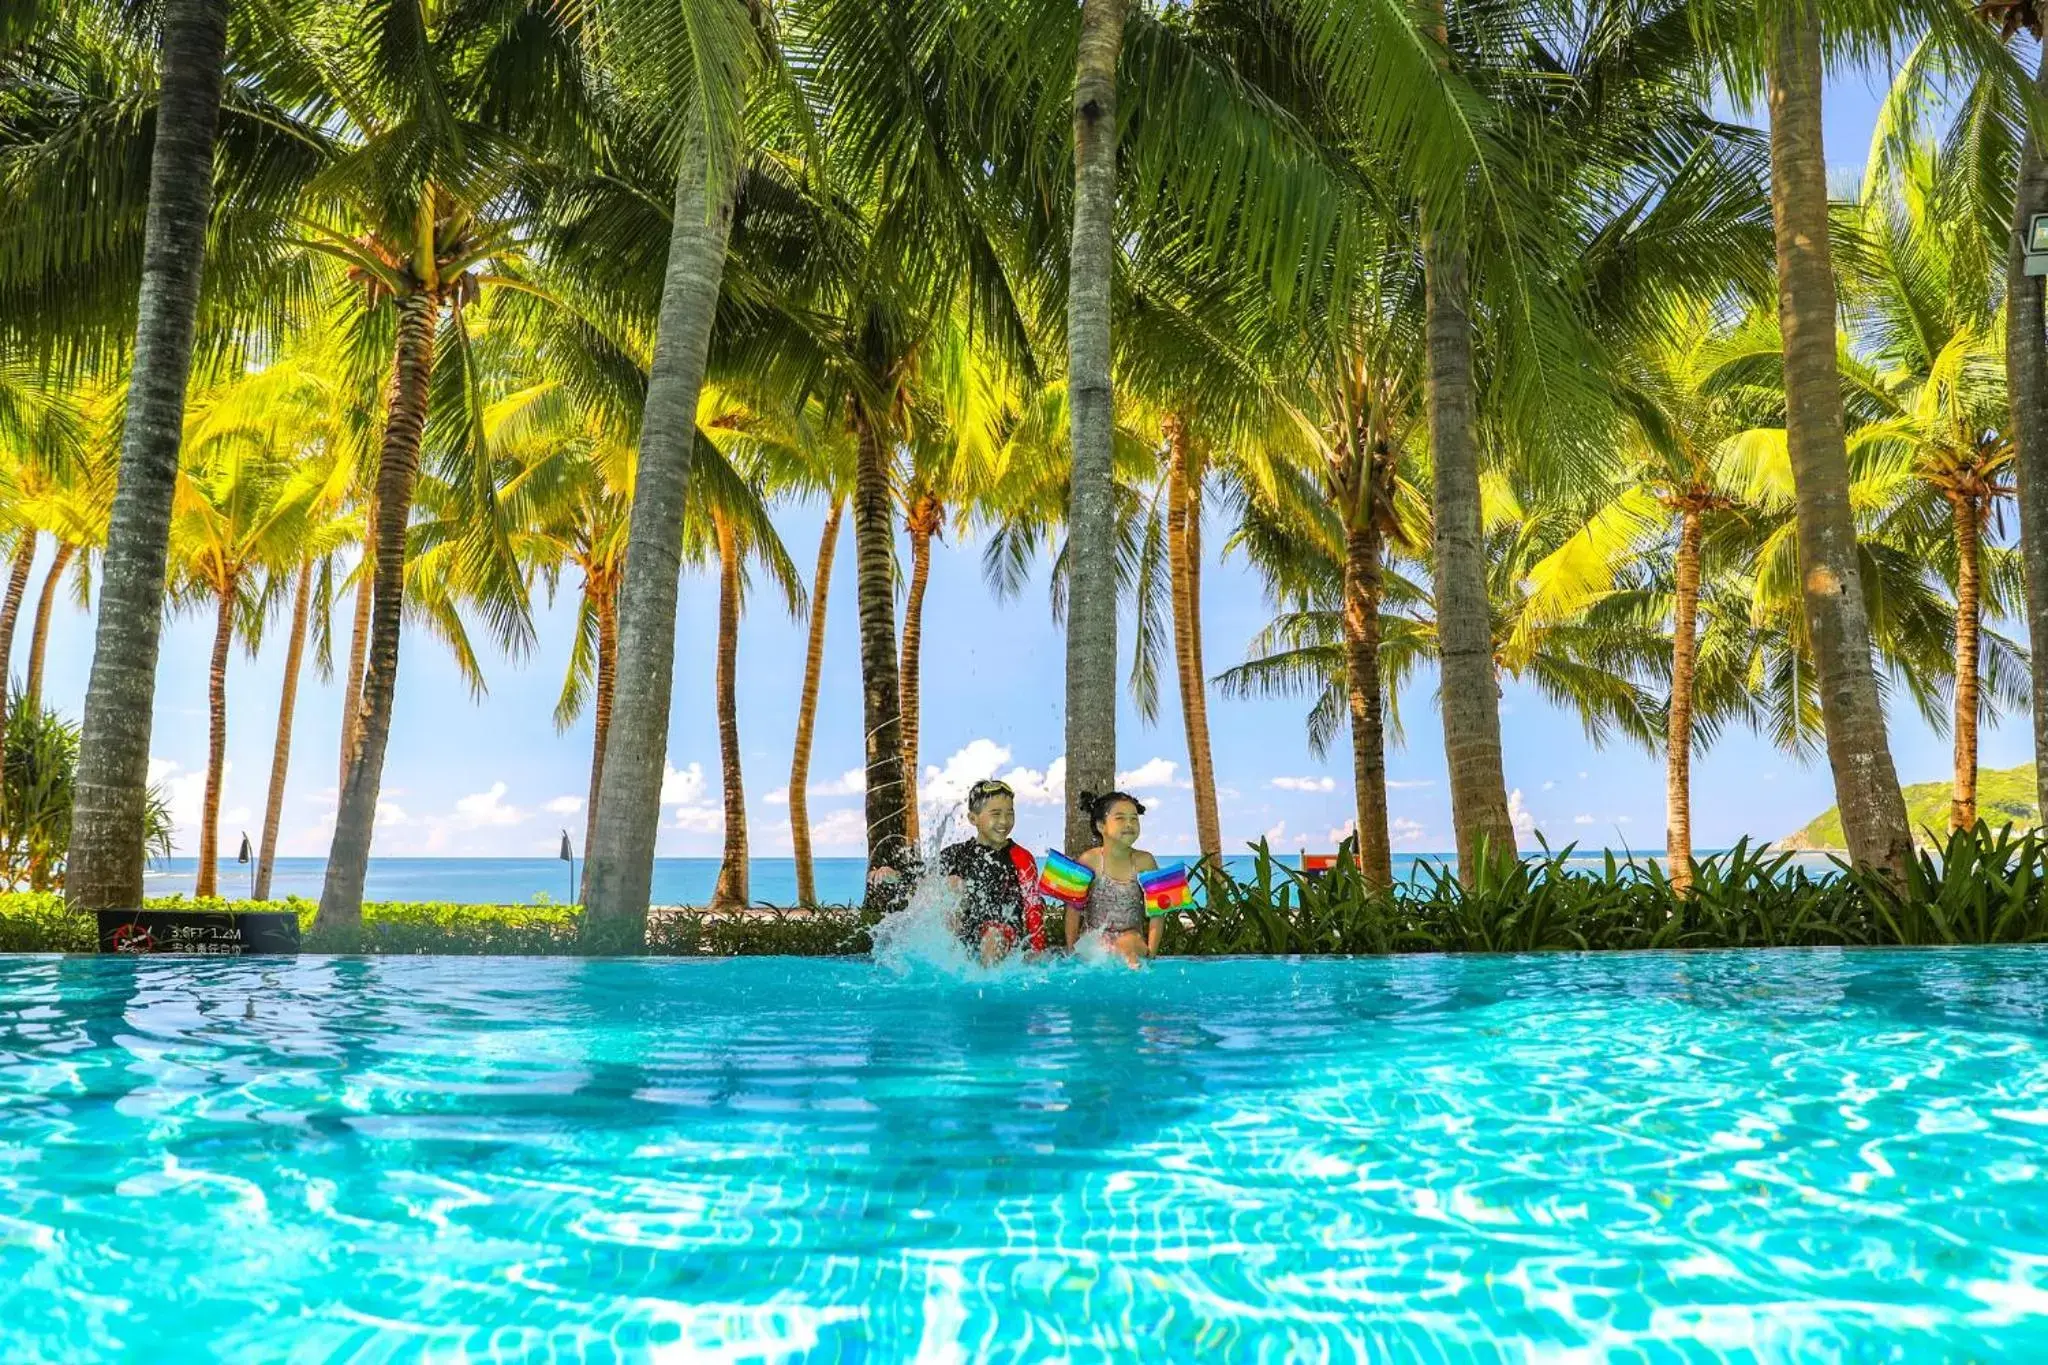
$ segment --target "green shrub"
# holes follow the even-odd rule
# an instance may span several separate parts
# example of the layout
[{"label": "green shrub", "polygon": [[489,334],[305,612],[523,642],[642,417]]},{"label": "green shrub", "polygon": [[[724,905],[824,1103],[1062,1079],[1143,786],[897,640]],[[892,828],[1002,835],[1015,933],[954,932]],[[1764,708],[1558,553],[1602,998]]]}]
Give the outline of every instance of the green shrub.
[{"label": "green shrub", "polygon": [[[1165,951],[1185,955],[1370,955],[1425,951],[1466,953],[2048,942],[2048,839],[1979,826],[1916,856],[1896,885],[1836,860],[1818,875],[1789,854],[1747,843],[1698,861],[1688,893],[1675,892],[1658,863],[1609,854],[1592,870],[1572,865],[1569,846],[1487,871],[1469,888],[1438,867],[1388,892],[1368,889],[1347,841],[1334,869],[1314,876],[1282,865],[1261,842],[1251,875],[1240,882],[1207,865],[1197,869],[1198,904],[1168,921]],[[173,897],[148,901],[149,907],[291,911],[302,920],[306,951],[381,954],[591,954],[606,951],[574,906],[371,903],[357,930],[314,929],[314,902],[199,902]],[[834,955],[867,953],[878,915],[854,906],[730,914],[693,909],[659,914],[650,922],[644,952],[665,956]],[[69,911],[54,893],[0,894],[0,952],[92,952],[94,920]]]}]

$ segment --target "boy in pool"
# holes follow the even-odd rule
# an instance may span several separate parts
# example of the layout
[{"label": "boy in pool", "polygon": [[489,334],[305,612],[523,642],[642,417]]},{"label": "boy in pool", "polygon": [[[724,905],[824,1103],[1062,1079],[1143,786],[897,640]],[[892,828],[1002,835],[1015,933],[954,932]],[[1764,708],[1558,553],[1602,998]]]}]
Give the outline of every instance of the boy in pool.
[{"label": "boy in pool", "polygon": [[1015,799],[1011,788],[997,780],[976,782],[968,793],[967,810],[975,837],[944,847],[938,855],[938,866],[958,896],[957,928],[966,944],[978,950],[983,965],[994,965],[1012,950],[1022,935],[1034,952],[1045,948],[1042,904],[1037,890],[1038,868],[1032,855],[1009,838],[1015,823]]}]

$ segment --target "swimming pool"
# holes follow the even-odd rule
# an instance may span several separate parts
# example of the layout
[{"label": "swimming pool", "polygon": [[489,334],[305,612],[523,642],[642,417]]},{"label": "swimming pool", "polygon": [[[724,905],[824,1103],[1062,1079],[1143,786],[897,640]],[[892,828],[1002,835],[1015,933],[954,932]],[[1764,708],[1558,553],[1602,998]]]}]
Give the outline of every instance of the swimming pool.
[{"label": "swimming pool", "polygon": [[218,961],[0,958],[0,1359],[300,1359],[1317,1359],[1492,1360],[1571,1352],[1597,1358],[2043,1358],[2048,1352],[2048,951],[1991,950],[1167,962],[1141,974],[1074,967],[970,980],[824,960],[329,959]]}]

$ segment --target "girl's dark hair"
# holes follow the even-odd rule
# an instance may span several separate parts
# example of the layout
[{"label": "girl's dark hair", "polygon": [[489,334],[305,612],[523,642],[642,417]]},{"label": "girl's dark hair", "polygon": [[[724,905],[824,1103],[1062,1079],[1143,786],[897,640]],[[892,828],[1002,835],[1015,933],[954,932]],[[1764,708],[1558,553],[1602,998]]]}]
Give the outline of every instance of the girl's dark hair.
[{"label": "girl's dark hair", "polygon": [[1101,824],[1115,803],[1120,801],[1129,802],[1142,817],[1147,808],[1133,795],[1120,791],[1112,791],[1098,795],[1084,790],[1080,795],[1080,801],[1089,812],[1092,829],[1099,835]]}]

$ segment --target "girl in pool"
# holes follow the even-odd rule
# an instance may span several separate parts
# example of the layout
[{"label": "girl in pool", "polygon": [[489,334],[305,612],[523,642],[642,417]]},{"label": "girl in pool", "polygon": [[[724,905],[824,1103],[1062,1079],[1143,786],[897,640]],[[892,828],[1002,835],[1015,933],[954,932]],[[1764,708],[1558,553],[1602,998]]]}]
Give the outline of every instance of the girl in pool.
[{"label": "girl in pool", "polygon": [[1162,923],[1148,918],[1138,874],[1158,869],[1155,856],[1135,847],[1144,808],[1136,798],[1124,792],[1114,791],[1100,796],[1085,792],[1081,796],[1100,844],[1080,855],[1080,861],[1096,873],[1081,907],[1068,906],[1065,919],[1069,944],[1079,948],[1084,930],[1135,968],[1143,958],[1158,952]]}]

